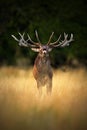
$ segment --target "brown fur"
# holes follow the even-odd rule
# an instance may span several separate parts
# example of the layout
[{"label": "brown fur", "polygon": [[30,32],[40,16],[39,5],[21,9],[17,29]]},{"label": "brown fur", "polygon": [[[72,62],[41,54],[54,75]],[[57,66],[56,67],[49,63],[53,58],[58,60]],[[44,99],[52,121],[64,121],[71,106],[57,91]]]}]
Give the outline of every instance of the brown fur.
[{"label": "brown fur", "polygon": [[37,58],[36,58],[33,70],[33,74],[35,79],[36,79],[38,89],[41,89],[41,87],[46,85],[47,89],[47,92],[51,92],[52,88],[52,78],[53,74],[52,69],[50,63],[49,56],[45,57],[42,57],[38,54]]}]

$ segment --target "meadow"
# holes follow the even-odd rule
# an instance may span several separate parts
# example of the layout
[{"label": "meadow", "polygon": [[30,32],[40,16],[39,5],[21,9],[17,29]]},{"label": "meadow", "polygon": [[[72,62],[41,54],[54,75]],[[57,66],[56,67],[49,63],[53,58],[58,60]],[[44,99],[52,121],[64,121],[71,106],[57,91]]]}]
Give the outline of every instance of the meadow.
[{"label": "meadow", "polygon": [[86,68],[82,67],[76,68],[77,69],[68,68],[64,70],[62,69],[53,70],[54,74],[53,79],[53,87],[52,94],[48,96],[46,93],[46,89],[47,88],[43,87],[43,93],[42,97],[40,97],[36,86],[36,82],[33,77],[32,71],[32,67],[28,69],[18,68],[20,67],[15,67],[9,66],[11,67],[2,66],[4,67],[0,67],[0,130],[87,130],[87,72]]}]

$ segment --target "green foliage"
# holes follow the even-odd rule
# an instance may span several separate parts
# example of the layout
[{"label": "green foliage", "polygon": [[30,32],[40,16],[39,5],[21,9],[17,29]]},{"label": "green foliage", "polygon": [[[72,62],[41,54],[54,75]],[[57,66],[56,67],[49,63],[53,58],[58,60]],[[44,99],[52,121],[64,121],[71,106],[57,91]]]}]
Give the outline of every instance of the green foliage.
[{"label": "green foliage", "polygon": [[47,42],[50,35],[53,30],[55,33],[54,38],[53,36],[53,41],[55,41],[61,33],[63,35],[64,32],[69,33],[69,34],[73,32],[75,41],[69,47],[61,49],[55,49],[51,54],[52,59],[52,63],[55,67],[59,63],[64,63],[67,61],[68,57],[71,57],[79,59],[84,59],[84,62],[87,58],[87,42],[86,44],[87,38],[87,19],[86,14],[87,2],[84,0],[75,1],[67,0],[68,1],[63,0],[62,2],[59,0],[60,1],[47,0],[49,1],[44,0],[44,1],[39,0],[35,1],[31,1],[25,0],[27,1],[19,0],[11,0],[7,1],[5,0],[1,0],[0,5],[0,10],[1,14],[0,15],[1,19],[0,26],[0,38],[1,36],[0,42],[1,46],[0,47],[0,60],[2,65],[5,61],[6,64],[12,64],[16,63],[16,59],[21,57],[30,58],[32,64],[36,55],[36,54],[29,49],[18,47],[17,42],[12,39],[11,34],[15,34],[18,38],[18,31],[23,32],[29,33],[32,39],[36,41],[34,33],[35,29],[37,29],[39,34],[40,39],[43,44]]}]

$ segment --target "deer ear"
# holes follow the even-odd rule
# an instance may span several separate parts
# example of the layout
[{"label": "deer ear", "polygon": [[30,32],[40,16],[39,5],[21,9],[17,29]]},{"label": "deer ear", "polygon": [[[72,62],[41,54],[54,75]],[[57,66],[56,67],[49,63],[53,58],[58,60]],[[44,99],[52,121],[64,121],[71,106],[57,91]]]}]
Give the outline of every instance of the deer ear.
[{"label": "deer ear", "polygon": [[35,52],[39,52],[40,49],[38,48],[31,48],[31,50],[33,50]]},{"label": "deer ear", "polygon": [[52,50],[52,48],[49,47],[48,50],[50,53]]}]

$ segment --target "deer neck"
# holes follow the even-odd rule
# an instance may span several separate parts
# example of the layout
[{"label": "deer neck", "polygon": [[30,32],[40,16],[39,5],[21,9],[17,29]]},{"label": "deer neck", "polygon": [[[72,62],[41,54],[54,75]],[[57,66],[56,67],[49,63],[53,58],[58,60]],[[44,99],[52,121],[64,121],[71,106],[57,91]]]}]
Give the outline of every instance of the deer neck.
[{"label": "deer neck", "polygon": [[35,61],[35,65],[43,68],[44,66],[48,66],[49,63],[50,65],[49,55],[47,56],[42,57],[39,55],[38,55]]}]

